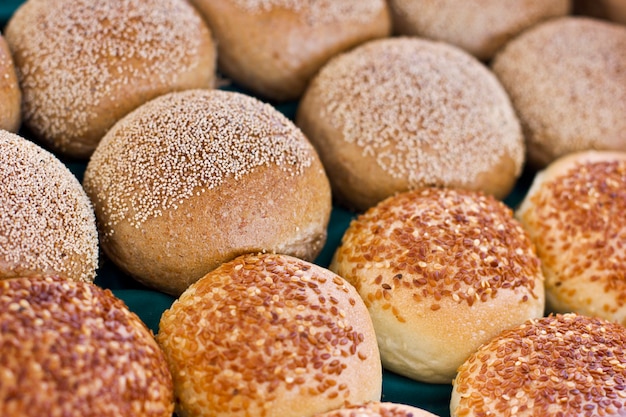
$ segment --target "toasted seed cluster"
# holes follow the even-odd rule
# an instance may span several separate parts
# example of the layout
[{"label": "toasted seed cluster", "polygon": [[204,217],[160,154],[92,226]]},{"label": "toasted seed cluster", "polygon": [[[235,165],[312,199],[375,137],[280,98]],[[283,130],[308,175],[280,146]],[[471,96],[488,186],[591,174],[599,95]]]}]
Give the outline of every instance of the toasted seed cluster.
[{"label": "toasted seed cluster", "polygon": [[501,416],[596,416],[623,415],[626,411],[626,329],[620,324],[573,314],[566,314],[531,320],[517,328],[505,332],[499,337],[481,348],[460,367],[454,388],[460,395],[459,406],[452,412],[455,417],[496,415]]},{"label": "toasted seed cluster", "polygon": [[157,339],[167,356],[173,376],[181,414],[186,415],[245,415],[273,416],[282,415],[277,407],[309,401],[311,397],[322,396],[328,400],[365,401],[351,396],[355,381],[349,381],[343,375],[348,366],[359,366],[364,378],[373,376],[369,363],[380,364],[377,349],[371,350],[376,344],[372,329],[367,340],[363,325],[358,327],[359,315],[367,315],[367,311],[356,293],[343,279],[312,264],[290,257],[266,254],[243,256],[223,265],[194,284],[163,314]]},{"label": "toasted seed cluster", "polygon": [[172,381],[163,356],[151,333],[135,314],[110,292],[91,284],[50,277],[11,278],[0,282],[0,392],[0,415],[7,416],[58,417],[79,415],[87,417],[120,416],[171,417],[173,409]]},{"label": "toasted seed cluster", "polygon": [[406,405],[387,402],[382,403],[378,402],[372,402],[362,405],[352,405],[330,412],[318,415],[315,417],[435,417],[433,414],[421,409]]},{"label": "toasted seed cluster", "polygon": [[[392,306],[391,300],[396,292],[411,293],[416,302],[430,304],[431,310],[439,310],[442,298],[452,298],[455,302],[470,304],[489,301],[502,289],[526,288],[532,297],[537,298],[534,292],[536,280],[540,275],[540,265],[529,237],[519,223],[513,218],[511,210],[493,197],[470,191],[448,189],[426,188],[405,193],[389,198],[360,216],[350,224],[336,253],[336,261],[343,265],[342,275],[356,286],[367,304],[382,303],[382,309],[391,308],[398,321],[405,321],[403,313]],[[365,282],[361,271],[380,270],[372,282]],[[522,301],[528,301],[527,295]]]},{"label": "toasted seed cluster", "polygon": [[242,94],[216,90],[191,90],[162,96],[144,105],[124,118],[109,131],[91,158],[85,173],[84,187],[97,205],[102,205],[103,218],[108,222],[101,225],[104,235],[110,235],[118,222],[125,221],[137,228],[149,218],[161,216],[164,211],[177,209],[185,200],[219,186],[227,178],[241,179],[261,166],[277,166],[288,175],[301,175],[312,163],[314,152],[308,141],[292,122],[271,106]]},{"label": "toasted seed cluster", "polygon": [[26,273],[56,273],[75,280],[92,281],[96,274],[98,255],[98,238],[95,218],[91,204],[76,177],[52,154],[29,141],[9,132],[0,130],[0,216],[0,268],[4,269],[0,275],[9,277]]}]

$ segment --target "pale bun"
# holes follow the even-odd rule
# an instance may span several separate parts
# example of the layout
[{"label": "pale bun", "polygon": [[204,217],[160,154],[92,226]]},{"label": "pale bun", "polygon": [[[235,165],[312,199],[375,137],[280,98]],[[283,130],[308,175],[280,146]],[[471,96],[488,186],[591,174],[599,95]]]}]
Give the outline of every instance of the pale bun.
[{"label": "pale bun", "polygon": [[530,27],[547,19],[568,14],[570,10],[570,0],[520,0],[512,1],[490,0],[468,0],[460,2],[456,0],[440,0],[435,2],[428,0],[389,0],[394,24],[394,33],[415,36],[446,42],[458,46],[482,60],[488,60],[503,46],[518,34]]},{"label": "pale bun", "polygon": [[564,17],[536,25],[508,43],[492,62],[492,68],[509,94],[523,127],[528,151],[528,163],[537,168],[544,167],[555,159],[568,153],[593,149],[626,151],[626,53],[626,26],[585,17]]},{"label": "pale bun", "polygon": [[0,34],[0,129],[17,132],[21,123],[21,91],[18,84],[17,76],[11,53],[4,38]]},{"label": "pale bun", "polygon": [[35,137],[55,152],[67,156],[85,159],[89,157],[106,131],[121,117],[145,102],[167,92],[193,88],[207,88],[213,86],[215,75],[215,48],[209,29],[195,9],[185,0],[135,0],[123,1],[61,0],[52,2],[43,0],[28,0],[16,10],[6,28],[5,36],[13,54],[23,95],[24,124],[30,129]]},{"label": "pale bun", "polygon": [[361,405],[353,405],[325,413],[316,415],[315,417],[437,417],[428,411],[411,406],[397,403],[385,402],[371,402]]},{"label": "pale bun", "polygon": [[218,90],[191,90],[162,96],[142,106],[124,118],[109,131],[94,153],[86,169],[83,184],[94,205],[104,251],[122,269],[146,285],[177,296],[193,282],[224,262],[244,253],[261,251],[283,253],[307,260],[315,260],[325,243],[331,208],[330,185],[316,152],[299,129],[275,108],[243,94]]},{"label": "pale bun", "polygon": [[625,300],[626,288],[624,250],[624,241],[626,234],[626,153],[612,152],[587,151],[568,155],[553,162],[544,170],[538,173],[529,191],[516,212],[516,216],[527,230],[537,249],[545,278],[546,298],[549,310],[557,312],[571,312],[600,317],[626,325],[626,309]]},{"label": "pale bun", "polygon": [[62,162],[49,152],[16,134],[0,129],[0,208],[0,279],[33,274],[53,274],[79,281],[94,281],[98,264],[98,237],[94,212],[90,201],[76,177]]},{"label": "pale bun", "polygon": [[372,322],[363,303],[354,289],[344,280],[324,268],[290,256],[267,254],[247,254],[224,264],[189,287],[161,318],[157,340],[165,353],[174,379],[177,413],[181,417],[208,415],[215,417],[307,417],[352,403],[361,403],[380,400],[382,383],[382,369]]},{"label": "pale bun", "polygon": [[223,74],[262,97],[280,101],[291,100],[300,97],[312,77],[331,57],[368,40],[389,36],[391,32],[391,21],[385,0],[322,0],[310,1],[288,0],[191,0],[205,17],[217,40],[219,69]]},{"label": "pale bun", "polygon": [[626,404],[623,385],[626,378],[626,357],[623,352],[626,341],[626,330],[622,325],[596,318],[567,314],[531,320],[494,338],[479,349],[461,366],[454,382],[450,408],[452,417],[507,416],[525,417],[592,416],[624,415]]},{"label": "pale bun", "polygon": [[339,204],[361,211],[396,193],[424,186],[445,186],[478,190],[504,198],[511,190],[520,173],[524,158],[524,147],[521,128],[508,97],[493,74],[472,56],[453,46],[415,38],[393,38],[369,42],[331,60],[315,77],[300,103],[295,121],[319,151],[333,188],[333,197]]},{"label": "pale bun", "polygon": [[543,280],[538,259],[526,233],[513,217],[510,209],[492,197],[469,191],[428,188],[399,194],[380,203],[353,221],[347,230],[330,266],[332,270],[355,286],[368,308],[374,324],[384,367],[399,374],[421,381],[432,383],[451,383],[457,369],[475,349],[508,328],[516,326],[529,318],[540,317],[544,312]]},{"label": "pale bun", "polygon": [[0,281],[0,350],[2,354],[0,361],[0,415],[26,417],[57,416],[105,417],[171,417],[174,408],[172,380],[164,356],[149,329],[124,303],[109,291],[92,284],[53,277],[30,277]]}]

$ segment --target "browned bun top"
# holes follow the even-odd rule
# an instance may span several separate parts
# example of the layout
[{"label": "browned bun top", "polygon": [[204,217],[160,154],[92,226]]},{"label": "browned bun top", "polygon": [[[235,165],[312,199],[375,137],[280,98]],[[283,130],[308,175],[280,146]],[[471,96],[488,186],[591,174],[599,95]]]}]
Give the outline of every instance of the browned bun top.
[{"label": "browned bun top", "polygon": [[424,410],[407,405],[387,402],[372,402],[362,405],[352,405],[340,409],[317,415],[314,417],[436,417],[435,415]]},{"label": "browned bun top", "polygon": [[98,238],[94,213],[90,201],[76,178],[62,162],[49,152],[15,134],[0,129],[0,216],[0,279],[36,273],[43,274],[56,274],[79,281],[93,281],[98,263]]},{"label": "browned bun top", "polygon": [[460,2],[456,0],[439,0],[435,2],[428,0],[391,0],[390,4],[394,22],[394,31],[400,34],[417,36],[447,42],[460,47],[480,59],[486,60],[492,57],[497,50],[522,31],[544,20],[567,14],[570,8],[570,0],[535,0],[513,1],[489,0],[468,0]]},{"label": "browned bun top", "polygon": [[536,25],[513,40],[495,57],[492,67],[510,96],[519,116],[526,135],[529,162],[539,167],[545,166],[555,159],[568,153],[592,149],[601,150],[626,150],[626,53],[626,27],[620,25],[594,19],[579,17],[565,17]]},{"label": "browned bun top", "polygon": [[0,376],[0,416],[48,416],[121,417],[171,417],[173,409],[172,381],[163,356],[151,333],[135,314],[110,292],[91,284],[50,277],[27,277],[0,281],[0,352]]},{"label": "browned bun top", "polygon": [[516,328],[505,332],[482,347],[461,366],[454,383],[451,405],[452,417],[467,417],[493,415],[510,416],[585,416],[626,415],[626,328],[619,324],[585,316],[567,314],[547,317],[530,321]]},{"label": "browned bun top", "polygon": [[283,101],[299,98],[312,77],[331,57],[368,40],[388,36],[391,32],[391,21],[386,2],[382,0],[234,0],[192,0],[205,17],[215,36],[219,50],[218,61],[221,72],[238,83],[266,98]]},{"label": "browned bun top", "polygon": [[162,317],[157,338],[167,357],[173,377],[178,406],[177,412],[180,417],[201,415],[222,416],[307,417],[352,403],[380,400],[382,380],[381,365],[372,324],[366,309],[355,290],[342,279],[324,268],[289,256],[265,254],[250,255],[240,257],[221,266],[190,286]]},{"label": "browned bun top", "polygon": [[185,0],[131,0],[115,1],[61,0],[53,2],[42,0],[28,0],[14,13],[6,28],[6,39],[13,52],[24,97],[24,122],[34,133],[57,151],[68,155],[85,158],[91,154],[106,131],[124,115],[141,104],[161,94],[182,89],[211,87],[214,79],[215,51],[209,30],[196,10]]},{"label": "browned bun top", "polygon": [[367,305],[376,328],[383,364],[389,369],[415,379],[431,382],[450,382],[458,367],[477,347],[505,329],[518,325],[529,318],[542,316],[544,305],[543,280],[538,259],[528,235],[513,217],[510,209],[490,196],[463,190],[427,188],[399,194],[380,203],[352,222],[342,240],[330,268],[354,285]]},{"label": "browned bun top", "polygon": [[527,230],[536,245],[546,279],[547,300],[550,308],[560,312],[576,311],[581,314],[597,316],[626,324],[626,259],[624,255],[626,230],[626,153],[589,151],[567,155],[555,161],[538,175],[516,214]]},{"label": "browned bun top", "polygon": [[473,57],[457,48],[448,45],[415,38],[394,38],[369,42],[330,61],[316,76],[301,101],[296,121],[317,148],[329,174],[335,196],[345,204],[363,211],[395,193],[419,187],[435,185],[480,190],[503,198],[508,194],[521,170],[524,157],[524,147],[520,126],[507,95],[493,74]]},{"label": "browned bun top", "polygon": [[18,82],[15,68],[11,53],[4,38],[0,34],[0,129],[17,132],[20,126],[21,120],[21,91]]}]

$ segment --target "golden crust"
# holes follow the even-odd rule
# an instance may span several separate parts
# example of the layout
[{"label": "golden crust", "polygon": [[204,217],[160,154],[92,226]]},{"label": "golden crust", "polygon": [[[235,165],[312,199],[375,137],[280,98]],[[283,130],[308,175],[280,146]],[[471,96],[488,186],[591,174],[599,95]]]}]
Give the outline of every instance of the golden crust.
[{"label": "golden crust", "polygon": [[330,266],[332,270],[354,285],[367,305],[376,329],[383,365],[388,369],[418,380],[435,383],[449,383],[455,375],[457,367],[479,346],[505,329],[515,326],[527,319],[542,316],[544,311],[543,279],[538,260],[528,236],[504,204],[476,192],[429,188],[400,194],[385,200],[353,221],[346,232]]},{"label": "golden crust", "polygon": [[17,132],[21,123],[21,91],[19,87],[14,64],[9,48],[4,38],[0,34],[0,129]]},{"label": "golden crust", "polygon": [[353,405],[339,409],[330,412],[317,415],[314,417],[436,417],[435,415],[424,410],[411,406],[402,404],[386,402],[372,402],[361,405]]},{"label": "golden crust", "polygon": [[164,351],[173,375],[178,415],[182,417],[204,415],[219,417],[252,416],[272,417],[309,416],[348,404],[381,400],[382,370],[373,327],[366,309],[355,290],[344,280],[327,270],[308,262],[284,255],[248,254],[224,264],[190,286],[162,317],[157,340]]}]

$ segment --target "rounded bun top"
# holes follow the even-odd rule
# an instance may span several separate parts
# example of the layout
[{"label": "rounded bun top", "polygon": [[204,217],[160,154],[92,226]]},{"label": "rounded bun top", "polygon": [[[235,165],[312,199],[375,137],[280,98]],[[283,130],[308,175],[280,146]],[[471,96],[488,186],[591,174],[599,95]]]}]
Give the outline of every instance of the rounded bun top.
[{"label": "rounded bun top", "polygon": [[0,34],[0,129],[4,129],[13,132],[17,132],[20,126],[21,120],[21,93],[14,64],[11,53],[4,38]]},{"label": "rounded bun top", "polygon": [[362,405],[353,405],[325,413],[316,415],[315,417],[436,417],[434,414],[418,408],[402,404],[387,402],[372,402]]}]

